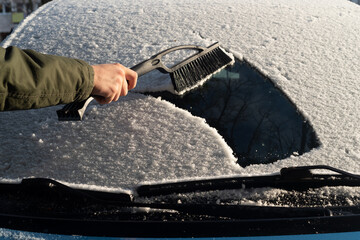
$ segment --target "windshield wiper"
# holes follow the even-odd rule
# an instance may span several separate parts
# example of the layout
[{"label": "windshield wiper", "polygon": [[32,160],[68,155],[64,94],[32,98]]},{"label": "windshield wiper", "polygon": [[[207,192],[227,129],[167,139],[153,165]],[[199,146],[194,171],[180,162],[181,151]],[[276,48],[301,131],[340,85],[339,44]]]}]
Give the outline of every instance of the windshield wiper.
[{"label": "windshield wiper", "polygon": [[4,199],[0,198],[0,215],[7,214],[33,215],[41,217],[57,217],[95,219],[99,213],[107,217],[111,216],[115,213],[115,217],[128,217],[128,213],[135,215],[143,214],[147,215],[156,214],[160,211],[165,214],[174,214],[210,218],[233,219],[248,219],[285,218],[289,216],[298,217],[311,217],[332,216],[332,211],[328,209],[320,207],[313,208],[307,207],[292,208],[282,207],[251,206],[245,205],[226,205],[211,203],[187,203],[147,202],[137,201],[132,195],[125,193],[115,193],[87,190],[72,188],[52,179],[42,178],[31,178],[27,179],[23,179],[20,184],[0,184],[0,191],[2,197],[9,195],[11,199]]},{"label": "windshield wiper", "polygon": [[[197,201],[196,196],[188,201],[178,201],[178,195],[151,198],[140,196],[154,196],[174,193],[230,189],[244,189],[266,187],[298,189],[326,186],[360,186],[360,176],[326,166],[307,166],[309,167],[282,168],[279,174],[263,176],[223,178],[140,186],[133,190],[133,194],[96,191],[72,188],[56,181],[51,179],[37,178],[24,179],[20,184],[0,183],[0,227],[32,231],[77,234],[89,233],[94,228],[94,224],[102,224],[100,228],[105,233],[110,232],[108,226],[119,226],[114,224],[125,224],[118,233],[122,234],[126,230],[138,232],[138,227],[129,229],[127,223],[149,227],[147,231],[154,229],[153,224],[166,224],[159,229],[170,227],[166,223],[169,223],[175,227],[184,222],[188,224],[197,223],[201,224],[210,223],[232,224],[238,220],[240,225],[248,222],[257,226],[264,223],[267,228],[269,222],[276,220],[276,226],[280,221],[283,225],[290,219],[308,224],[308,221],[323,221],[327,227],[331,217],[339,225],[338,217],[350,216],[352,221],[359,218],[360,206],[336,206],[304,204],[299,206],[277,205],[249,205],[239,202],[229,202]],[[324,169],[333,171],[337,174],[315,174],[310,171],[315,169]],[[181,227],[177,231],[184,231]],[[247,233],[249,228],[245,227]]]},{"label": "windshield wiper", "polygon": [[[198,202],[180,203],[172,201],[163,201],[141,200],[142,196],[155,196],[176,193],[231,189],[243,189],[267,187],[291,189],[305,189],[326,186],[360,186],[360,176],[326,166],[307,166],[281,169],[280,174],[261,176],[211,179],[151,185],[143,185],[136,188],[134,194],[105,192],[72,188],[51,179],[37,178],[23,179],[20,184],[0,184],[0,191],[4,199],[0,199],[2,207],[1,214],[33,215],[43,217],[59,217],[88,219],[109,218],[113,217],[117,218],[132,219],[152,217],[167,215],[172,216],[187,216],[194,219],[203,217],[207,219],[258,219],[296,217],[311,217],[332,216],[335,209],[320,207],[294,207],[256,206],[237,204],[200,203]],[[333,171],[338,174],[314,174],[310,171],[315,169],[324,169]]]},{"label": "windshield wiper", "polygon": [[[137,187],[136,191],[139,196],[153,196],[164,195],[174,193],[183,193],[201,191],[221,190],[232,189],[243,189],[267,187],[277,188],[289,190],[305,190],[311,188],[318,188],[326,186],[360,186],[360,175],[356,175],[339,169],[324,165],[316,165],[312,166],[306,166],[283,168],[281,169],[279,174],[271,175],[243,177],[221,178],[216,178],[203,180],[185,181],[160,184],[142,185]],[[313,170],[329,170],[338,174],[315,174],[310,171]]]},{"label": "windshield wiper", "polygon": [[[200,180],[182,181],[158,184],[141,185],[134,189],[134,195],[141,197],[146,197],[164,195],[175,193],[186,193],[202,191],[237,189],[264,188],[262,187],[278,188],[288,190],[306,190],[310,188],[318,188],[326,186],[360,186],[360,175],[353,174],[339,169],[324,165],[315,165],[313,166],[306,166],[282,168],[279,174],[256,176],[221,178],[216,178]],[[1,184],[0,190],[24,191],[36,193],[37,194],[62,196],[67,199],[74,198],[81,198],[87,201],[129,203],[133,202],[133,195],[121,192],[117,193],[72,188],[52,179],[44,178],[30,178],[22,180],[21,184]],[[310,170],[328,170],[337,174],[314,174]]]}]

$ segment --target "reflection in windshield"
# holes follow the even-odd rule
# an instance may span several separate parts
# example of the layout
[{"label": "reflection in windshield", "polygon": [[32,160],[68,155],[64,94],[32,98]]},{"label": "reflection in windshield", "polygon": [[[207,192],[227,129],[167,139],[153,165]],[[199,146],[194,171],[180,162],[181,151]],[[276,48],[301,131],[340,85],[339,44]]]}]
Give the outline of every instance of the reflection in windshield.
[{"label": "reflection in windshield", "polygon": [[202,86],[182,96],[173,95],[167,92],[148,93],[156,97],[160,96],[179,107],[190,111],[193,115],[205,118],[208,124],[217,129],[231,148],[238,159],[238,164],[244,167],[253,164],[270,163],[294,155],[300,155],[320,145],[314,131],[309,123],[297,110],[290,100],[266,78],[247,63],[236,61],[236,63],[215,75]]}]

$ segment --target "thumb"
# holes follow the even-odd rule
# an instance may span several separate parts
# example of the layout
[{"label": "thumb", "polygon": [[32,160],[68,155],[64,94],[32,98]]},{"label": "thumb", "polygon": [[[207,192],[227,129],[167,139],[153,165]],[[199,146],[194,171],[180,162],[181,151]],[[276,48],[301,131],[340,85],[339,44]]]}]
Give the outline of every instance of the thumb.
[{"label": "thumb", "polygon": [[98,103],[104,105],[102,104],[107,104],[111,102],[111,98],[109,98],[111,97],[107,98],[101,96],[95,95],[92,96]]}]

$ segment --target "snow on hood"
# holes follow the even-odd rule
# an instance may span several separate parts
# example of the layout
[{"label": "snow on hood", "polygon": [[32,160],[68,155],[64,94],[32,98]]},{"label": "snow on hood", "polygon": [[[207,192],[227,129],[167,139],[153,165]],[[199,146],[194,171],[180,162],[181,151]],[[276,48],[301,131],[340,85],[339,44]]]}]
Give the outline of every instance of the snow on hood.
[{"label": "snow on hood", "polygon": [[162,50],[176,45],[191,44],[206,46],[217,41],[238,58],[245,59],[267,76],[284,91],[313,126],[321,142],[321,146],[304,155],[290,158],[265,165],[255,165],[244,168],[237,166],[231,151],[219,134],[200,119],[164,101],[142,95],[135,92],[168,89],[172,87],[168,77],[156,72],[141,77],[137,89],[118,102],[107,106],[92,105],[84,121],[80,123],[57,123],[54,107],[38,110],[0,113],[1,131],[0,176],[5,179],[21,178],[32,176],[50,177],[67,182],[115,187],[130,187],[141,182],[239,174],[244,175],[272,173],[285,166],[326,164],[360,174],[360,127],[358,123],[360,86],[358,82],[360,74],[360,6],[344,0],[292,1],[283,0],[247,1],[232,0],[206,1],[174,1],[76,0],[55,0],[45,5],[27,18],[1,45],[5,46],[14,45],[23,48],[30,48],[41,52],[83,59],[92,64],[108,62],[118,62],[130,67]]}]

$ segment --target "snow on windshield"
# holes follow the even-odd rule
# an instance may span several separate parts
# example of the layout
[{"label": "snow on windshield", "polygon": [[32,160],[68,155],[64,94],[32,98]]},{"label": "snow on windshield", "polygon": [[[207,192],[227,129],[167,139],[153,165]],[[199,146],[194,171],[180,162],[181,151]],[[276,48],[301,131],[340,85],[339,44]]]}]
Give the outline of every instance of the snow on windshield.
[{"label": "snow on windshield", "polygon": [[[1,152],[2,166],[2,175],[7,177],[14,178],[34,176],[50,177],[69,182],[106,185],[110,187],[125,187],[148,180],[161,180],[197,176],[210,172],[215,175],[231,173],[232,169],[237,167],[231,150],[218,135],[215,129],[209,127],[203,119],[191,116],[189,112],[175,108],[172,104],[140,94],[131,93],[126,97],[122,98],[119,102],[106,106],[92,105],[87,111],[86,121],[78,122],[61,122],[57,121],[54,107],[46,109],[12,112],[5,112],[0,116],[4,122],[1,126],[1,131],[9,134],[7,143]],[[6,123],[4,119],[15,119]]]},{"label": "snow on windshield", "polygon": [[169,77],[156,72],[141,77],[137,88],[128,96],[109,106],[91,105],[84,122],[64,123],[57,122],[55,107],[38,110],[0,113],[1,132],[0,155],[1,179],[15,179],[33,176],[54,178],[65,182],[127,188],[142,182],[239,174],[246,175],[272,173],[285,166],[325,164],[360,174],[360,127],[358,123],[359,110],[358,101],[360,86],[357,82],[360,75],[360,24],[360,8],[355,4],[341,0],[308,0],[297,2],[284,0],[255,2],[226,0],[222,1],[138,1],[104,0],[94,1],[76,0],[55,0],[45,5],[27,18],[1,45],[6,47],[12,45],[48,53],[83,59],[92,64],[108,62],[118,62],[130,67],[162,50],[176,45],[191,44],[207,46],[216,41],[238,58],[245,59],[269,78],[284,91],[313,126],[321,142],[321,146],[301,156],[294,156],[268,165],[254,165],[244,168],[235,164],[236,160],[220,135],[200,119],[164,101],[138,94],[143,91],[172,90]]}]

